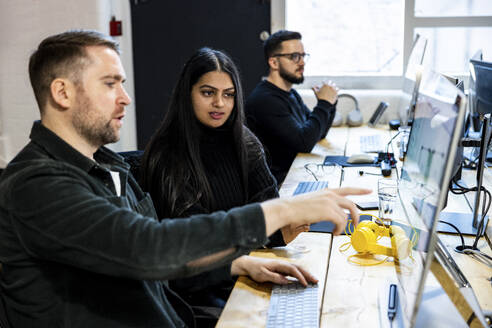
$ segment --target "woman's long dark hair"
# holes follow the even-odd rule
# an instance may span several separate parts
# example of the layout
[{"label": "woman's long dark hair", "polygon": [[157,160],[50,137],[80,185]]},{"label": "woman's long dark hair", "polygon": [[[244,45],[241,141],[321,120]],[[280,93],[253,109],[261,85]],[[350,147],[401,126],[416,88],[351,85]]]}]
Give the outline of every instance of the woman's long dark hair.
[{"label": "woman's long dark hair", "polygon": [[248,156],[254,156],[247,150],[257,153],[256,147],[250,146],[258,143],[257,139],[244,128],[243,93],[238,70],[232,60],[223,52],[207,48],[201,48],[187,61],[174,88],[167,112],[160,126],[146,147],[142,162],[141,181],[142,187],[151,194],[158,214],[160,218],[181,216],[185,211],[198,202],[205,208],[210,209],[214,203],[214,198],[200,156],[200,124],[194,113],[192,105],[191,92],[192,88],[204,74],[214,71],[220,71],[229,74],[235,89],[234,108],[226,124],[231,127],[237,155],[240,165],[245,198],[247,197],[248,183]]}]

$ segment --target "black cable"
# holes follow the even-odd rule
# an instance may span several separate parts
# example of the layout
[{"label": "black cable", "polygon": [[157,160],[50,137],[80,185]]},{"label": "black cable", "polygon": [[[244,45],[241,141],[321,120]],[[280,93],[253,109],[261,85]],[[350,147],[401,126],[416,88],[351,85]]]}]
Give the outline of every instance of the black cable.
[{"label": "black cable", "polygon": [[389,141],[386,146],[386,153],[387,159],[391,161],[389,151],[389,147],[393,140],[399,135],[400,135],[401,131],[398,131]]},{"label": "black cable", "polygon": [[458,227],[457,227],[453,224],[443,220],[441,220],[437,221],[448,225],[455,229],[459,236],[461,240],[462,245],[463,249],[465,247],[465,243],[463,235],[459,229]]},{"label": "black cable", "polygon": [[[466,249],[477,249],[478,242],[480,238],[485,232],[485,219],[487,214],[490,209],[492,201],[492,194],[482,185],[479,192],[477,187],[468,188],[461,185],[459,183],[454,177],[450,184],[450,191],[454,194],[460,195],[465,194],[471,191],[483,193],[482,211],[481,218],[480,222],[477,228],[476,236],[472,246],[465,245],[464,240],[460,232],[459,233],[462,240],[462,245],[455,248],[458,252],[462,252]],[[459,188],[453,188],[453,183],[458,187]],[[448,224],[452,226],[449,222],[439,221]],[[458,231],[456,227],[454,228]]]},{"label": "black cable", "polygon": [[366,172],[362,170],[360,170],[359,169],[358,174],[361,176],[365,174],[369,175],[373,175],[382,176],[382,174],[380,173],[376,173]]},{"label": "black cable", "polygon": [[[457,178],[453,178],[450,184],[449,188],[452,193],[455,194],[459,195],[464,194],[471,191],[476,191],[476,187],[472,188],[468,188],[459,184],[459,182],[455,179]],[[458,187],[459,188],[454,188],[453,183]]]}]

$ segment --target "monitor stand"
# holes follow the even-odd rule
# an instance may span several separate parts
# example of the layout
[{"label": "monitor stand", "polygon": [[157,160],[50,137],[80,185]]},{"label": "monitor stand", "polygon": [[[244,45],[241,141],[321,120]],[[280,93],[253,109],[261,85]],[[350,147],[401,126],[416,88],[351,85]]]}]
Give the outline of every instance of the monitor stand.
[{"label": "monitor stand", "polygon": [[415,324],[415,327],[469,327],[443,288],[440,286],[425,286],[421,302],[419,308]]},{"label": "monitor stand", "polygon": [[[462,234],[467,235],[477,235],[478,228],[473,226],[474,214],[468,213],[446,212],[442,211],[440,215],[440,220],[442,220],[451,223],[457,227]],[[457,231],[452,227],[444,223],[438,222],[437,231],[441,233],[446,233],[457,234]],[[484,220],[484,226],[487,227],[489,219],[489,216],[486,216]],[[483,235],[483,230],[480,234]]]},{"label": "monitor stand", "polygon": [[[458,228],[462,234],[475,235],[480,234],[480,236],[485,232],[488,222],[488,216],[485,216],[481,231],[477,231],[482,217],[479,218],[479,210],[481,213],[481,203],[480,205],[481,194],[480,189],[482,188],[484,168],[484,163],[486,158],[488,147],[488,141],[490,140],[491,130],[489,127],[490,115],[486,115],[483,119],[482,130],[480,141],[480,151],[477,169],[476,181],[477,189],[478,190],[475,195],[475,200],[473,208],[473,214],[450,212],[441,212],[440,216],[440,220],[448,222],[458,227]],[[458,232],[449,225],[438,222],[437,231],[440,232],[452,233],[456,234]]]}]

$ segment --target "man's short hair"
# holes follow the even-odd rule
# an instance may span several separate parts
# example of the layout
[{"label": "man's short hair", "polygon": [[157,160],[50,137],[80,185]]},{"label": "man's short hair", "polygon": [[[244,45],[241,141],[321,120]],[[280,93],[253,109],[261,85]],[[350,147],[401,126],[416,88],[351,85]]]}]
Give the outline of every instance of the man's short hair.
[{"label": "man's short hair", "polygon": [[281,43],[285,41],[292,40],[298,40],[302,39],[302,35],[299,32],[283,30],[281,30],[272,34],[264,43],[264,52],[265,58],[267,62],[270,57],[278,52],[281,48]]},{"label": "man's short hair", "polygon": [[41,112],[41,114],[50,94],[50,86],[52,81],[59,77],[69,78],[77,85],[80,81],[82,71],[90,61],[86,49],[89,46],[104,46],[114,50],[119,54],[119,45],[110,37],[99,32],[90,30],[71,30],[66,32],[48,37],[40,43],[37,50],[30,56],[29,65],[29,74],[31,83],[37,103]]}]

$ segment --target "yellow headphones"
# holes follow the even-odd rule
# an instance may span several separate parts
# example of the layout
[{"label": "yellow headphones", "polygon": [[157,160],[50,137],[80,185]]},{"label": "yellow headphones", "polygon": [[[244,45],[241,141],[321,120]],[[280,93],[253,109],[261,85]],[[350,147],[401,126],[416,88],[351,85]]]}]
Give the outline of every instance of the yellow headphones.
[{"label": "yellow headphones", "polygon": [[[356,228],[351,237],[351,244],[356,251],[360,253],[364,253],[379,254],[393,257],[396,259],[404,259],[410,256],[412,248],[412,244],[405,232],[401,227],[395,225],[387,226],[378,224],[372,221],[367,220],[359,223]],[[381,246],[377,242],[382,236],[391,237],[391,247]]]}]

